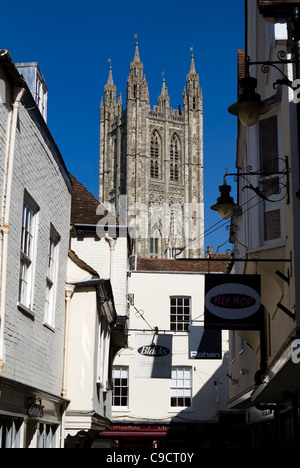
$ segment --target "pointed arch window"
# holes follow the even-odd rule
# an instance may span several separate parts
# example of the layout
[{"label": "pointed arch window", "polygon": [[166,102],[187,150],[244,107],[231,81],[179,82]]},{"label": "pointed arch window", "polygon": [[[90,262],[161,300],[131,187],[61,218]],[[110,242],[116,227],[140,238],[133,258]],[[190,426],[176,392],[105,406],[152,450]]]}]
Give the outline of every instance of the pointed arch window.
[{"label": "pointed arch window", "polygon": [[180,142],[178,136],[174,134],[171,141],[170,150],[170,180],[176,182],[178,182],[180,178],[180,174],[181,152],[181,147]]},{"label": "pointed arch window", "polygon": [[157,131],[154,131],[151,136],[150,160],[150,177],[154,179],[158,179],[161,178],[161,140],[159,135]]}]

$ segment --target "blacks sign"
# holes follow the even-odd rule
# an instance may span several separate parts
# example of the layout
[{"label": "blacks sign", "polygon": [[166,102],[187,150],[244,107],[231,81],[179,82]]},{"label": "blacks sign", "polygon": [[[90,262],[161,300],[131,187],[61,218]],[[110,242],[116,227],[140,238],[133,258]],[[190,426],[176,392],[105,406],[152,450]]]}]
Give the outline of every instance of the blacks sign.
[{"label": "blacks sign", "polygon": [[258,275],[231,275],[218,274],[214,275],[206,275],[205,286],[205,329],[252,330],[260,330],[263,316],[263,309],[261,303],[261,277]]}]

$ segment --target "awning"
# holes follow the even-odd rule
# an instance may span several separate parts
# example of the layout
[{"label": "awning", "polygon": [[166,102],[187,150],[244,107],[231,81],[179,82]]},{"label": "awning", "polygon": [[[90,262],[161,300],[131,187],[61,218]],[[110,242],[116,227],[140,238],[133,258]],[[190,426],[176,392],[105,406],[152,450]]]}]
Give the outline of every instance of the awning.
[{"label": "awning", "polygon": [[116,425],[110,429],[100,433],[99,435],[102,437],[116,438],[121,437],[148,437],[153,438],[166,437],[168,433],[169,427],[167,426],[146,426],[134,425],[126,426]]}]

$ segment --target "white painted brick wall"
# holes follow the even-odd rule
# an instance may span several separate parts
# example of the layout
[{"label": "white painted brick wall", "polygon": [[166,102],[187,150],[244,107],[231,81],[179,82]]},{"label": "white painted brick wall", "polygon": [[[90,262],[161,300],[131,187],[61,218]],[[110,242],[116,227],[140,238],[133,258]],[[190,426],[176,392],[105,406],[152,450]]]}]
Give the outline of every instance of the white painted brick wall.
[{"label": "white painted brick wall", "polygon": [[[20,111],[18,126],[13,181],[9,241],[7,283],[7,298],[4,339],[5,353],[3,376],[40,389],[53,394],[60,395],[62,386],[63,347],[65,304],[64,294],[69,236],[69,228],[71,196],[59,168],[39,131],[29,116],[28,112],[22,107]],[[19,280],[21,228],[23,200],[25,188],[39,206],[39,219],[37,245],[37,259],[34,280],[34,307],[35,319],[33,320],[24,315],[17,307]],[[55,330],[52,331],[44,326],[44,308],[46,289],[47,262],[50,228],[51,222],[61,237],[59,248],[59,262],[56,309]],[[3,116],[0,109],[1,126]],[[0,140],[3,133],[0,128]],[[0,142],[1,148],[4,142]]]},{"label": "white painted brick wall", "polygon": [[[82,240],[72,239],[71,243],[71,247],[80,258],[97,271],[101,278],[105,279],[110,278],[110,253],[109,244],[102,238],[87,237]],[[112,286],[116,308],[118,315],[123,315],[127,313],[127,305],[126,301],[127,287],[127,240],[124,236],[117,239],[117,240],[113,257],[113,271]]]}]

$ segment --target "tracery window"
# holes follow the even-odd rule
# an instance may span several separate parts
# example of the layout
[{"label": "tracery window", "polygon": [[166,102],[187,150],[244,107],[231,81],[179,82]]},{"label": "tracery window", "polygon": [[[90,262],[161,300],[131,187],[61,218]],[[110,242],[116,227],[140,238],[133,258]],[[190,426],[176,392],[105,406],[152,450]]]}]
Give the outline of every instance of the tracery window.
[{"label": "tracery window", "polygon": [[156,130],[152,133],[151,138],[150,159],[150,177],[156,179],[162,178],[161,177],[161,140],[159,135],[157,131]]},{"label": "tracery window", "polygon": [[174,134],[171,141],[170,150],[170,180],[176,182],[178,182],[180,178],[180,169],[181,151],[180,142],[178,136]]}]

